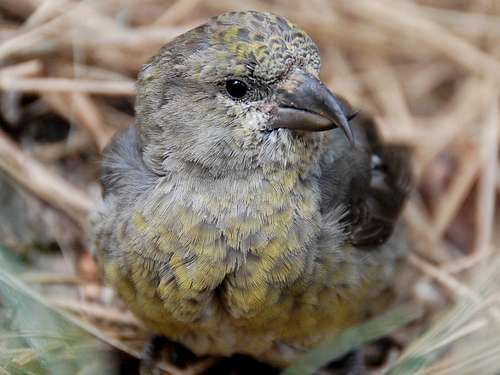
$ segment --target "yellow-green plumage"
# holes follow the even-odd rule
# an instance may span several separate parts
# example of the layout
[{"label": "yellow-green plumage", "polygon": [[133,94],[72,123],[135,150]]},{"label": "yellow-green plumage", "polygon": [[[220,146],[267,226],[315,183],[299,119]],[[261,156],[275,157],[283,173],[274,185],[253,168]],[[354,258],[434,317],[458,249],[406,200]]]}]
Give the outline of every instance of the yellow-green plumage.
[{"label": "yellow-green plumage", "polygon": [[[371,300],[387,283],[404,251],[395,235],[383,245],[360,248],[350,245],[348,224],[344,220],[349,202],[343,201],[326,209],[323,195],[322,165],[336,159],[333,138],[341,136],[338,132],[316,133],[295,132],[285,129],[269,132],[265,124],[273,114],[273,90],[294,85],[286,80],[295,68],[317,77],[319,66],[317,48],[305,33],[281,17],[255,12],[242,12],[223,15],[173,41],[143,69],[139,82],[136,127],[117,137],[107,151],[104,163],[105,204],[94,217],[94,245],[99,266],[105,279],[114,286],[131,310],[155,332],[182,343],[197,354],[227,355],[245,353],[278,366],[284,366],[297,355],[363,318],[369,309]],[[245,100],[232,100],[225,95],[218,83],[236,75],[255,87]]]}]

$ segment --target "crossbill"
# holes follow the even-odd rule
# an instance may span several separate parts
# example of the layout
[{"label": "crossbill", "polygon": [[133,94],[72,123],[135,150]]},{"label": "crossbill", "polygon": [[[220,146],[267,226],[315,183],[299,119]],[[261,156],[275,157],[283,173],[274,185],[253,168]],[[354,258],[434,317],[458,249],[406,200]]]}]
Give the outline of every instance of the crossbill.
[{"label": "crossbill", "polygon": [[388,284],[407,249],[397,221],[408,191],[408,160],[399,148],[383,144],[370,121],[359,117],[353,121],[348,103],[336,96],[319,80],[320,58],[318,47],[304,31],[280,16],[252,11],[225,13],[169,42],[139,73],[135,125],[115,137],[104,153],[102,175],[104,202],[93,218],[93,243],[98,263],[105,280],[113,286],[129,307],[151,330],[185,346],[197,355],[228,356],[241,352],[278,367],[288,366],[298,355],[365,318],[374,301]]}]

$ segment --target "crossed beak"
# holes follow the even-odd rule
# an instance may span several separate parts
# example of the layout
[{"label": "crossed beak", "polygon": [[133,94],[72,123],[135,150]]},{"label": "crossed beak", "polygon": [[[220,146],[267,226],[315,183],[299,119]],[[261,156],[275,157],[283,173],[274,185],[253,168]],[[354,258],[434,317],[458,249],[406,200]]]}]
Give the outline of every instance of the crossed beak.
[{"label": "crossed beak", "polygon": [[319,80],[313,76],[297,69],[287,80],[285,84],[279,89],[276,95],[276,101],[278,105],[278,112],[271,126],[276,129],[281,128],[309,131],[323,131],[332,129],[337,127],[341,128],[350,143],[354,145],[354,138],[352,130],[349,124],[349,117],[345,114],[340,102],[330,90]]}]

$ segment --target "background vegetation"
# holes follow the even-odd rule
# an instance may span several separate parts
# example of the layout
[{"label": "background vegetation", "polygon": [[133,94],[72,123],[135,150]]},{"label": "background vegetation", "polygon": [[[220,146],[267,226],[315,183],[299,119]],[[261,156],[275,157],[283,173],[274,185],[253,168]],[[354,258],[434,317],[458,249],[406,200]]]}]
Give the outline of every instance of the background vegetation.
[{"label": "background vegetation", "polygon": [[[354,343],[349,337],[372,339],[397,328],[390,336],[367,349],[367,360],[374,375],[390,371],[395,374],[498,374],[500,370],[500,237],[497,196],[500,191],[499,160],[500,2],[493,0],[250,0],[244,1],[202,0],[0,0],[0,271],[0,374],[111,373],[111,368],[131,374],[147,333],[106,286],[100,283],[86,243],[87,215],[99,200],[98,167],[99,154],[114,132],[133,123],[134,80],[139,67],[176,35],[228,9],[251,9],[271,11],[289,18],[306,30],[321,47],[322,77],[331,89],[350,100],[354,107],[374,116],[386,140],[411,145],[415,153],[414,169],[418,184],[405,212],[414,245],[404,277],[394,285],[401,302],[409,303],[421,313],[419,319],[401,328],[413,315],[394,312],[395,328],[383,318],[346,335],[326,348],[327,353],[340,353]],[[203,359],[180,370],[167,361],[161,366],[171,374],[198,374],[219,360]],[[294,369],[300,372],[311,360],[318,365],[325,358],[321,347]]]}]

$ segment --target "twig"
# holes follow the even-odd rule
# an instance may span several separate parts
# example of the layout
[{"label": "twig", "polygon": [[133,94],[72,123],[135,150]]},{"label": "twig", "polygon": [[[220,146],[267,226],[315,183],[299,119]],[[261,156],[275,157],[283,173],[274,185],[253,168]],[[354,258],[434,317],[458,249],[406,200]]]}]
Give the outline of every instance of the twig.
[{"label": "twig", "polygon": [[135,93],[134,83],[125,81],[97,81],[59,78],[15,78],[0,77],[0,89],[7,90],[12,90],[33,93],[46,92],[44,93],[59,92],[74,92],[116,96],[133,96]]},{"label": "twig", "polygon": [[94,209],[94,203],[85,193],[71,185],[59,176],[46,168],[37,161],[26,155],[7,136],[4,132],[0,130],[0,168],[10,176],[18,183],[46,202],[59,209],[83,227],[81,228],[86,228],[88,214]]},{"label": "twig", "polygon": [[412,250],[428,259],[438,262],[448,261],[449,256],[442,248],[439,237],[435,232],[435,228],[431,224],[427,214],[426,215],[421,206],[415,197],[412,196],[405,209],[405,218],[407,219],[411,229],[411,234],[418,238],[418,241],[414,241],[414,246],[412,246]]},{"label": "twig", "polygon": [[81,153],[92,151],[92,140],[88,134],[82,131],[71,131],[66,140],[47,144],[35,144],[29,151],[32,156],[43,162],[52,162],[63,158],[69,156]]},{"label": "twig", "polygon": [[457,260],[443,264],[442,269],[444,271],[451,274],[460,272],[473,267],[479,263],[485,260],[490,254],[490,250],[485,252],[475,252],[468,256],[463,257]]},{"label": "twig", "polygon": [[462,338],[478,331],[485,328],[488,324],[487,319],[479,319],[475,320],[468,324],[462,327],[457,331],[454,332],[448,336],[444,339],[438,342],[434,345],[426,347],[426,352],[430,353],[448,345],[453,342],[457,341]]},{"label": "twig", "polygon": [[437,234],[441,235],[447,228],[452,219],[454,218],[471,187],[477,174],[481,162],[479,153],[476,146],[475,148],[463,148],[463,153],[456,176],[452,184],[443,194],[446,198],[445,200],[441,200],[434,219],[434,224]]},{"label": "twig", "polygon": [[[461,296],[470,299],[475,305],[476,311],[480,311],[483,306],[488,306],[489,301],[484,299],[475,291],[441,269],[412,254],[409,258],[409,262],[414,266],[441,283],[445,286],[455,295],[455,299]],[[495,319],[497,323],[500,323],[500,309],[494,306],[487,309],[491,316]]]},{"label": "twig", "polygon": [[18,34],[0,44],[0,59],[5,59],[15,54],[24,49],[28,49],[33,45],[40,43],[50,35],[54,35],[57,28],[62,26],[62,22],[65,18],[65,14],[48,22],[30,30],[20,34]]},{"label": "twig", "polygon": [[432,95],[432,91],[441,84],[447,80],[452,80],[456,72],[452,68],[449,63],[433,62],[425,65],[415,64],[412,71],[406,72],[407,78],[401,82],[407,89],[409,98],[409,101],[414,101],[426,95]]},{"label": "twig", "polygon": [[412,34],[417,40],[419,40],[427,46],[440,51],[457,63],[473,72],[480,74],[488,74],[496,83],[500,82],[500,63],[490,56],[466,41],[450,33],[444,28],[415,11],[415,7],[411,8],[405,6],[400,2],[392,2],[390,7],[381,2],[376,2],[369,0],[361,0],[354,2],[344,0],[338,3],[341,4],[354,13],[364,18],[368,18],[377,24],[382,28],[387,28],[393,30],[398,27],[400,31]]},{"label": "twig", "polygon": [[499,117],[498,113],[499,97],[498,93],[493,93],[491,97],[489,105],[490,111],[487,121],[487,126],[484,130],[481,144],[482,146],[482,158],[483,163],[482,172],[479,180],[476,225],[476,240],[474,246],[474,252],[481,253],[488,253],[490,249],[490,243],[494,229],[494,222],[496,195],[495,183],[497,178],[496,174],[499,167],[498,159],[499,155],[498,153],[499,149],[498,144],[500,142],[499,129]]},{"label": "twig", "polygon": [[[488,27],[488,32],[496,36],[500,36],[500,17],[491,14],[470,12],[465,11],[448,9],[421,5],[418,8],[434,20],[442,24],[442,26],[447,26],[454,29],[456,32],[476,37],[481,36],[481,33],[484,32],[484,27]],[[467,28],[463,26],[467,24]]]},{"label": "twig", "polygon": [[127,325],[135,327],[142,327],[142,325],[129,311],[122,311],[97,304],[88,302],[82,303],[78,301],[74,300],[59,298],[48,298],[48,302],[57,307],[63,308],[70,311],[83,314],[94,319],[104,320],[110,323]]},{"label": "twig", "polygon": [[[416,127],[419,131],[414,135],[418,138],[413,142],[418,148],[420,160],[419,168],[427,168],[440,152],[450,152],[445,149],[452,146],[454,142],[461,142],[460,137],[464,138],[465,132],[477,125],[478,118],[481,114],[480,108],[484,106],[484,101],[489,99],[488,95],[490,90],[485,90],[484,82],[475,78],[469,78],[464,80],[456,90],[451,100],[435,116],[421,120],[416,119]],[[476,110],[470,110],[471,103],[476,103]],[[462,146],[469,153],[470,146]],[[466,133],[466,139],[471,138]]]},{"label": "twig", "polygon": [[54,17],[59,16],[69,9],[68,1],[64,0],[46,0],[41,2],[35,10],[29,17],[24,24],[24,27],[31,28],[40,25]]},{"label": "twig", "polygon": [[[394,70],[385,61],[375,56],[367,60],[367,64],[372,68],[374,73],[369,75],[366,80],[376,101],[379,103],[383,110],[383,115],[387,116],[385,124],[391,124],[391,131],[394,132],[394,127],[400,132],[412,133],[413,129],[413,123],[408,104],[402,90],[401,83],[394,74]],[[383,129],[388,133],[390,129]]]},{"label": "twig", "polygon": [[91,97],[85,94],[76,93],[71,96],[73,107],[75,110],[75,116],[80,119],[81,123],[93,137],[98,147],[99,151],[102,151],[109,142],[114,133],[114,131],[105,126],[99,109],[95,104]]},{"label": "twig", "polygon": [[43,65],[40,60],[36,59],[31,60],[17,64],[4,67],[0,69],[0,80],[3,79],[15,76],[23,76],[23,77],[39,75],[43,69]]},{"label": "twig", "polygon": [[409,255],[409,263],[411,264],[426,274],[437,280],[446,287],[454,294],[455,298],[458,296],[464,296],[478,303],[481,301],[480,297],[472,290],[464,284],[459,281],[454,277],[448,274],[439,268],[427,262],[414,254]]},{"label": "twig", "polygon": [[111,138],[114,132],[103,124],[102,118],[99,110],[94,104],[92,100],[85,94],[78,93],[70,94],[51,93],[43,96],[44,100],[61,115],[67,119],[70,123],[74,122],[90,134],[98,148],[100,152]]}]

